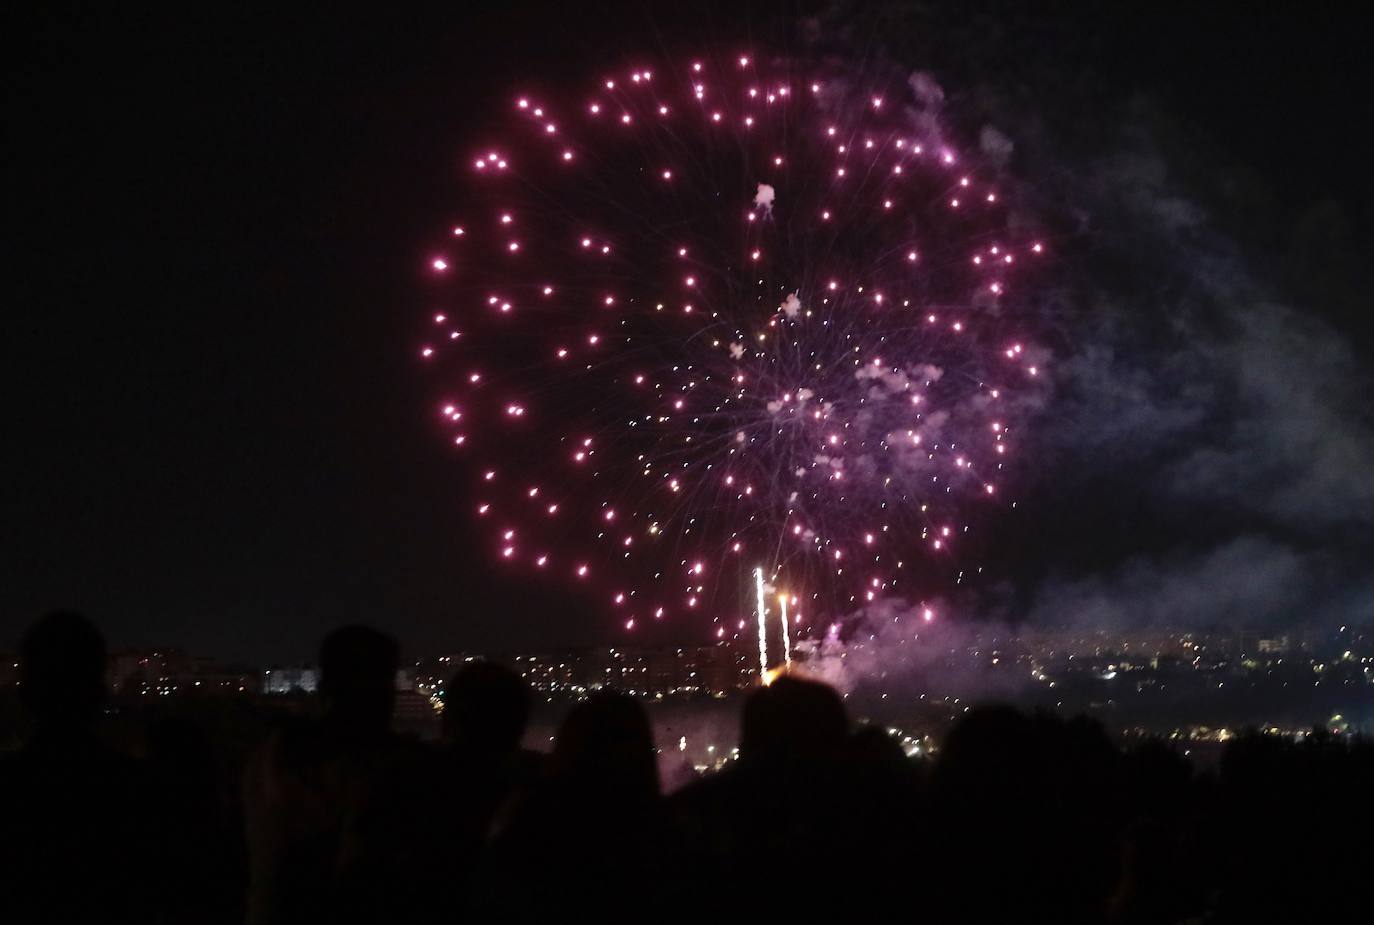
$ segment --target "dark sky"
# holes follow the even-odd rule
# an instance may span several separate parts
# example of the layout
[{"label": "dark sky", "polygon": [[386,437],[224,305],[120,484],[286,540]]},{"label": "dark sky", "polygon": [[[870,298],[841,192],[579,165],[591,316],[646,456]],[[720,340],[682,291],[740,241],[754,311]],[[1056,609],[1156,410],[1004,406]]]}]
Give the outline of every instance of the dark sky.
[{"label": "dark sky", "polygon": [[[692,42],[789,42],[783,23],[812,5],[711,4],[712,12],[642,13],[639,4],[488,5],[451,3],[440,13],[375,7],[364,14],[238,12],[232,3],[172,14],[68,11],[53,3],[8,29],[6,214],[13,241],[5,288],[3,465],[0,469],[0,649],[44,608],[80,608],[99,620],[115,644],[165,643],[229,657],[305,658],[325,629],[362,619],[396,633],[412,654],[465,647],[535,647],[611,636],[606,621],[558,595],[501,585],[471,553],[463,490],[433,423],[411,349],[421,311],[415,257],[443,219],[467,125],[518,79],[551,83],[618,63],[625,49],[693,48]],[[1151,4],[1133,12],[977,13],[966,18],[989,25],[984,45],[964,50],[951,13],[920,20],[951,32],[926,66],[956,88],[987,60],[989,84],[1027,82],[1050,125],[1097,118],[1137,92],[1147,95],[1203,148],[1262,187],[1276,228],[1327,196],[1341,200],[1353,242],[1368,243],[1370,183],[1360,95],[1369,84],[1358,32],[1335,15],[1297,6],[1283,15]],[[1361,351],[1368,348],[1359,313],[1330,306],[1327,319]],[[1086,78],[1096,85],[1072,104],[1100,108],[1068,113],[1062,92]],[[1016,76],[1025,49],[1059,65]],[[882,33],[872,13],[852,25],[860,45]]]}]

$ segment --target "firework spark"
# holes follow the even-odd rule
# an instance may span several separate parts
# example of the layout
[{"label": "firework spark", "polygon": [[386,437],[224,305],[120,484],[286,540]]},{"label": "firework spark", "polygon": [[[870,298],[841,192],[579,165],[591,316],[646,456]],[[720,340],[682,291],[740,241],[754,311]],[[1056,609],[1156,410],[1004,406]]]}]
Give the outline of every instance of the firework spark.
[{"label": "firework spark", "polygon": [[[807,617],[833,620],[882,596],[930,601],[961,576],[959,557],[979,509],[1001,504],[998,488],[1020,423],[1010,397],[1038,386],[1040,355],[1029,346],[1024,295],[1047,248],[1013,222],[1009,195],[944,140],[914,126],[909,88],[800,73],[797,66],[737,56],[610,74],[578,94],[517,95],[499,127],[463,161],[467,181],[440,248],[425,257],[434,286],[431,333],[418,350],[440,383],[439,417],[475,474],[473,508],[498,562],[583,582],[625,628],[684,615],[712,623],[719,638],[742,632],[751,608],[764,620],[763,583],[779,581],[805,595]],[[748,600],[751,569],[758,601]]]}]

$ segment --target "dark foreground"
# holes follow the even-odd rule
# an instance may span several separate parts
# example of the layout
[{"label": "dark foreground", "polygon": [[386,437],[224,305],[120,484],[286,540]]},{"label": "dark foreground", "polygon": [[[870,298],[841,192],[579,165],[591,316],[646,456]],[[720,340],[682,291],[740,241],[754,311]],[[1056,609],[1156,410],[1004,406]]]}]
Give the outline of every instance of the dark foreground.
[{"label": "dark foreground", "polygon": [[22,748],[0,760],[0,893],[5,922],[333,923],[563,920],[736,921],[744,918],[931,921],[1124,922],[1368,921],[1374,906],[1368,877],[1374,833],[1374,747],[1315,734],[1300,742],[1247,734],[1228,744],[1216,772],[1202,775],[1160,742],[1120,750],[1097,723],[987,706],[972,710],[951,730],[935,761],[913,762],[882,729],[851,727],[840,699],[824,685],[787,677],[748,696],[741,716],[739,758],[724,770],[663,796],[649,721],[640,702],[612,692],[596,693],[564,718],[548,757],[520,749],[531,701],[520,677],[493,663],[468,664],[446,685],[443,743],[429,746],[391,731],[397,644],[375,630],[350,626],[326,637],[320,651],[321,695],[317,717],[279,718],[260,736],[231,748],[219,726],[172,719],[149,727],[138,758],[106,745],[100,725],[106,648],[98,631],[80,616],[54,613],[32,626],[21,649],[21,693],[34,729]]}]

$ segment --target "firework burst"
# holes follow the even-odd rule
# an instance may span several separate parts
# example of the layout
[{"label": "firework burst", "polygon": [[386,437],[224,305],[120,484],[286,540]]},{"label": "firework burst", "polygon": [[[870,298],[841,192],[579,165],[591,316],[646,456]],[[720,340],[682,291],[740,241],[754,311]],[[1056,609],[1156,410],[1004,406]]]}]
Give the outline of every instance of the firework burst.
[{"label": "firework burst", "polygon": [[624,628],[687,617],[724,638],[745,630],[765,592],[784,595],[796,637],[880,597],[903,596],[933,619],[932,601],[961,576],[963,548],[981,511],[1002,505],[1004,468],[1013,454],[1016,396],[1036,388],[1039,370],[1026,343],[1025,296],[1045,248],[1023,232],[993,180],[913,118],[913,87],[799,73],[796,64],[759,64],[746,56],[628,69],[584,88],[514,97],[500,127],[465,159],[463,193],[445,240],[426,258],[437,304],[421,354],[443,391],[435,409],[474,477],[472,509],[495,563],[582,584]]}]

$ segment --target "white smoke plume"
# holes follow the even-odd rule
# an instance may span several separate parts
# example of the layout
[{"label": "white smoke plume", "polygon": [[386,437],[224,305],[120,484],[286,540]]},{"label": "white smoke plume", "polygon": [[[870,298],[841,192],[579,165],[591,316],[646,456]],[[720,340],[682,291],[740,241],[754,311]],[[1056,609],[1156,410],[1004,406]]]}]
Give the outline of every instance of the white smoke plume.
[{"label": "white smoke plume", "polygon": [[764,183],[758,183],[757,190],[753,202],[755,207],[761,209],[767,215],[771,215],[776,193],[775,189],[772,185]]}]

